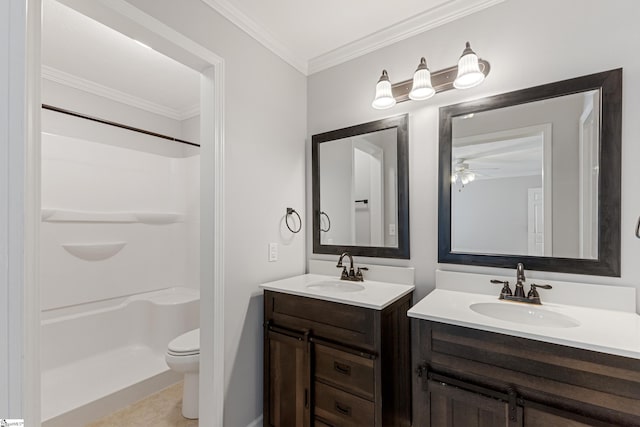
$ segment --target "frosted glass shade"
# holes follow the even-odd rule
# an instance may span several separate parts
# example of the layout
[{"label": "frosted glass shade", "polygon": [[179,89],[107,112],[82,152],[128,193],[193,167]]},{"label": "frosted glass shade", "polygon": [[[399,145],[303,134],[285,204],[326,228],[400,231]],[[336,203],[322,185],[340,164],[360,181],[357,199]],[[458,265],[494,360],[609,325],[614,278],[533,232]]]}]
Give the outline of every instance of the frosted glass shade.
[{"label": "frosted glass shade", "polygon": [[432,97],[435,93],[434,87],[432,87],[430,70],[427,67],[425,58],[423,57],[414,75],[412,88],[409,94],[409,98],[413,100],[425,100]]},{"label": "frosted glass shade", "polygon": [[372,103],[372,107],[376,109],[385,109],[393,107],[397,103],[393,96],[392,91],[391,84],[388,77],[387,71],[383,70],[382,74],[376,86],[376,90],[375,97]]},{"label": "frosted glass shade", "polygon": [[480,69],[477,56],[470,47],[469,42],[466,42],[466,47],[458,62],[458,73],[453,85],[456,89],[466,89],[474,87],[482,83],[485,77]]}]

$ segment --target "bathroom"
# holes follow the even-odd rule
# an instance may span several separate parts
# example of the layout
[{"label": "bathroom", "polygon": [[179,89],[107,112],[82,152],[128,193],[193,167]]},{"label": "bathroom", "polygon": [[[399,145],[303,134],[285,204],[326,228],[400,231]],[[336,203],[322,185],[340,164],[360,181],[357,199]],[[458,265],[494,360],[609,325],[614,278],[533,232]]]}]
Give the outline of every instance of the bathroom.
[{"label": "bathroom", "polygon": [[[216,297],[224,299],[223,330],[213,333],[214,321],[202,333],[210,338],[208,353],[222,356],[222,375],[201,385],[202,398],[213,403],[201,413],[201,425],[249,426],[261,424],[263,320],[261,283],[306,273],[310,259],[336,262],[338,256],[314,253],[312,242],[312,212],[311,135],[401,114],[409,113],[409,143],[410,259],[356,257],[355,263],[415,268],[416,303],[435,288],[437,269],[515,277],[515,269],[438,263],[438,128],[440,107],[616,68],[624,68],[622,123],[621,271],[618,277],[527,270],[528,278],[638,288],[640,242],[634,235],[640,207],[634,188],[640,177],[634,161],[640,157],[640,149],[634,142],[640,133],[633,121],[640,109],[634,94],[638,92],[639,61],[633,55],[635,34],[634,17],[638,7],[631,0],[604,5],[598,1],[542,2],[507,0],[420,33],[326,68],[318,64],[307,74],[293,67],[201,1],[189,1],[176,5],[138,0],[120,3],[121,11],[140,19],[150,16],[224,58],[224,119],[223,220],[224,224],[223,285]],[[386,68],[393,83],[410,78],[421,56],[426,56],[429,66],[436,70],[454,65],[468,40],[479,56],[491,62],[491,71],[482,85],[467,92],[446,91],[423,103],[401,102],[392,110],[380,111],[370,108],[376,82]],[[11,328],[1,341],[11,343],[3,356],[14,373],[30,365],[29,350],[36,344],[32,334],[21,335],[21,328]],[[16,324],[31,325],[32,287],[7,293],[12,309],[2,315]],[[17,214],[1,220],[17,231],[6,239],[8,247],[29,249],[31,230],[14,219],[23,217],[23,203],[9,204]],[[30,399],[10,397],[1,393],[2,413],[28,416],[38,412]],[[22,385],[24,396],[35,396],[31,366],[20,379],[4,371],[1,384]],[[293,236],[283,223],[287,206],[296,209],[303,218],[303,230]],[[12,151],[8,168],[19,178],[24,172],[20,154]],[[1,193],[8,200],[16,194],[32,203],[15,182]],[[201,288],[202,303],[214,305],[214,285]],[[8,111],[26,108],[21,100],[9,97],[2,105]],[[268,262],[268,243],[278,243],[278,261]],[[25,75],[16,59],[7,82]],[[246,82],[267,75],[270,83],[256,85],[248,92]],[[10,281],[32,283],[31,268]],[[26,123],[12,122],[19,139],[24,140]],[[31,265],[27,259],[8,258],[9,266]],[[215,378],[212,359],[202,369]],[[24,347],[25,362],[17,361]],[[203,145],[201,155],[205,161],[207,147]],[[203,168],[203,174],[221,172]],[[214,354],[213,341],[221,345]],[[14,55],[26,55],[25,47]]]}]

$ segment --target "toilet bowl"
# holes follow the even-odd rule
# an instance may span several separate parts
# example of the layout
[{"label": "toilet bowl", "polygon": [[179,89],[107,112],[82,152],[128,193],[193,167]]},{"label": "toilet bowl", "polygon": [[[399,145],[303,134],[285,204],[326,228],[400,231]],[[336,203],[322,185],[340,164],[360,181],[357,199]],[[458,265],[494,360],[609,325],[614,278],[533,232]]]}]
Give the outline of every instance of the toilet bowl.
[{"label": "toilet bowl", "polygon": [[182,406],[182,414],[185,418],[194,419],[198,419],[199,383],[199,364],[200,350],[199,341],[200,331],[198,328],[185,333],[172,340],[169,344],[165,358],[167,365],[173,370],[184,375],[184,380]]}]

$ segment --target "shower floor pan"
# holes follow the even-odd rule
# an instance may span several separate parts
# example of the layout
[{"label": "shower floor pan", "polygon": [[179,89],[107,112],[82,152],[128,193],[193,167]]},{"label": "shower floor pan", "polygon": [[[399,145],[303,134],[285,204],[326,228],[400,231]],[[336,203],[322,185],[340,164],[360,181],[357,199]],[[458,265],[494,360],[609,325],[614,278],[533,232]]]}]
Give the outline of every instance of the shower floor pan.
[{"label": "shower floor pan", "polygon": [[179,381],[181,376],[169,370],[162,356],[154,353],[152,349],[144,346],[134,345],[106,352],[42,373],[42,413],[43,427],[52,427],[78,425],[77,423],[86,423],[109,414],[142,398]]}]

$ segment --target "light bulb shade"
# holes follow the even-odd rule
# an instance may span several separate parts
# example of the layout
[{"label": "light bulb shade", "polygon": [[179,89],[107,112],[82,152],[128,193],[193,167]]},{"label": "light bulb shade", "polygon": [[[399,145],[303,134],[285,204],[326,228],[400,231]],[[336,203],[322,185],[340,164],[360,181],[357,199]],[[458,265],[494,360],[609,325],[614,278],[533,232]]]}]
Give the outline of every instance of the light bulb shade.
[{"label": "light bulb shade", "polygon": [[427,67],[425,58],[423,57],[417,69],[414,74],[412,88],[409,94],[409,98],[413,100],[425,100],[432,97],[435,93],[431,83],[431,75],[429,70]]},{"label": "light bulb shade", "polygon": [[469,42],[467,42],[466,47],[458,62],[458,73],[453,85],[456,89],[466,89],[474,87],[480,84],[484,80],[485,76],[480,69],[477,55],[475,53],[471,48]]},{"label": "light bulb shade", "polygon": [[376,86],[376,90],[375,97],[372,103],[372,107],[376,109],[385,109],[393,107],[397,103],[392,93],[392,89],[391,84],[388,77],[387,71],[383,70],[380,78]]}]

